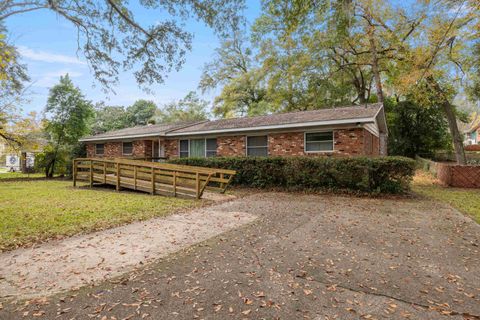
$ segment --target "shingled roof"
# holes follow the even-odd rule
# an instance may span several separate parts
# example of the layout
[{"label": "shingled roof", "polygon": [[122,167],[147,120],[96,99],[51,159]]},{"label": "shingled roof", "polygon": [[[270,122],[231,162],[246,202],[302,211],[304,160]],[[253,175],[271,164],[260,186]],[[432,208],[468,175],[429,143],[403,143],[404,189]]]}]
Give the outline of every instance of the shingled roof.
[{"label": "shingled roof", "polygon": [[386,128],[383,112],[382,104],[381,103],[367,105],[344,107],[274,114],[261,116],[236,118],[194,122],[187,123],[163,124],[135,127],[118,130],[87,137],[80,140],[84,142],[157,136],[176,136],[228,132],[276,129],[328,125],[360,123],[372,123],[382,110],[382,119],[378,126]]},{"label": "shingled roof", "polygon": [[161,124],[141,126],[132,127],[118,130],[111,131],[95,135],[85,137],[79,140],[82,142],[108,140],[124,138],[132,138],[154,136],[164,136],[168,132],[177,129],[183,128],[190,125],[202,123],[198,121],[194,121],[192,122],[181,122],[170,124]]},{"label": "shingled roof", "polygon": [[241,131],[247,129],[268,129],[272,127],[289,127],[302,126],[310,124],[334,124],[346,121],[350,123],[355,122],[363,122],[372,121],[382,108],[380,103],[367,105],[304,111],[266,115],[262,116],[224,119],[203,122],[172,131],[168,135],[194,134],[198,133],[222,131]]}]

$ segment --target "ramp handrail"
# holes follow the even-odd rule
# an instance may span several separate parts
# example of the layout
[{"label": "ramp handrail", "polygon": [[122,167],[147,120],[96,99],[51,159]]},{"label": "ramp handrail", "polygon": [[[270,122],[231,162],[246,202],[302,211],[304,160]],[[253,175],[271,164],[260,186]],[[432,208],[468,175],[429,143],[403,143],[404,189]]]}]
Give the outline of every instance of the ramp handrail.
[{"label": "ramp handrail", "polygon": [[138,160],[131,160],[120,158],[107,159],[105,158],[78,158],[73,161],[73,184],[75,187],[78,181],[88,181],[91,187],[95,182],[106,184],[115,185],[117,192],[122,187],[135,190],[139,190],[149,192],[152,194],[160,194],[177,196],[182,195],[199,199],[202,196],[205,189],[224,193],[236,172],[231,170],[162,163],[149,162]]}]

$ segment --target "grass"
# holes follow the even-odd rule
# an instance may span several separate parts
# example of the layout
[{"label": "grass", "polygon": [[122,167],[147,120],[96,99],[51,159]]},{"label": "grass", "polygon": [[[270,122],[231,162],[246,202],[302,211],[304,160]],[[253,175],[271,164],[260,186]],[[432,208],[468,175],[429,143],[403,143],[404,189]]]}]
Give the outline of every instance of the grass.
[{"label": "grass", "polygon": [[480,198],[478,189],[456,188],[444,187],[440,185],[432,175],[423,171],[419,170],[415,176],[413,181],[412,188],[413,191],[420,194],[436,200],[446,202],[460,211],[470,216],[478,223],[480,223]]},{"label": "grass", "polygon": [[7,250],[52,238],[90,232],[124,224],[137,220],[142,220],[154,217],[165,216],[183,208],[195,206],[198,201],[129,192],[123,192],[119,193],[109,190],[82,188],[73,188],[70,181],[58,180],[16,181],[4,181],[0,183],[0,250]]},{"label": "grass", "polygon": [[46,174],[42,173],[33,173],[27,174],[19,172],[10,172],[0,171],[0,180],[17,179],[25,179],[40,178],[44,178]]}]

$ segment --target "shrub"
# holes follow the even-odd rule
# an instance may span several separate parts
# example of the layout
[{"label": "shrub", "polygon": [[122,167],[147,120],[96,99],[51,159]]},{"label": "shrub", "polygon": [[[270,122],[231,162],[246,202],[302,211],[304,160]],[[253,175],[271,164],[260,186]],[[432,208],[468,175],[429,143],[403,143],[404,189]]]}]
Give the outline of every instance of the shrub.
[{"label": "shrub", "polygon": [[280,188],[290,190],[301,190],[305,189],[318,190],[333,189],[377,194],[382,193],[401,193],[407,191],[415,170],[415,161],[411,159],[402,157],[385,157],[369,158],[365,157],[343,158],[297,157],[220,157],[218,158],[184,158],[169,160],[170,163],[219,168],[236,170],[237,173],[232,181],[233,185],[262,188]]}]

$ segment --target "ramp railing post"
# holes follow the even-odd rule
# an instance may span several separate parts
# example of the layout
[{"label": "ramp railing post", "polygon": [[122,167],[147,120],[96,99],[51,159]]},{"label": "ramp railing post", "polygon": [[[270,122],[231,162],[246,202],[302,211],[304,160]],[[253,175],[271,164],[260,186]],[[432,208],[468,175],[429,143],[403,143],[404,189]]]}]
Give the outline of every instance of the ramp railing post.
[{"label": "ramp railing post", "polygon": [[[222,179],[223,181],[224,177],[224,173],[220,173],[220,179]],[[220,184],[220,188],[224,189],[222,188],[224,188],[224,184],[222,181]]]},{"label": "ramp railing post", "polygon": [[77,161],[75,158],[73,161],[73,186],[76,187],[77,171]]},{"label": "ramp railing post", "polygon": [[173,171],[173,178],[172,176],[173,182],[173,194],[175,198],[177,194],[176,193],[176,186],[177,180],[176,182],[177,178],[176,179],[177,175],[177,172],[175,171]]},{"label": "ramp railing post", "polygon": [[120,189],[120,164],[117,160],[116,165],[116,191],[119,191]]},{"label": "ramp railing post", "polygon": [[152,169],[151,176],[151,184],[152,182],[151,190],[151,194],[154,195],[155,193],[155,171],[154,167],[150,168]]},{"label": "ramp railing post", "polygon": [[200,175],[198,171],[196,173],[196,198],[199,199],[200,197]]},{"label": "ramp railing post", "polygon": [[105,185],[107,183],[106,178],[106,162],[103,162],[103,179]]},{"label": "ramp railing post", "polygon": [[90,188],[93,187],[93,160],[90,160],[90,164],[89,168],[90,172],[89,182],[90,184]]},{"label": "ramp railing post", "polygon": [[137,167],[138,166],[134,165],[134,189],[136,192],[137,188]]}]

